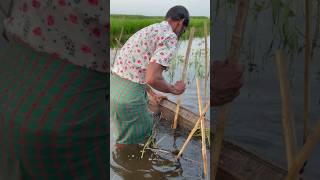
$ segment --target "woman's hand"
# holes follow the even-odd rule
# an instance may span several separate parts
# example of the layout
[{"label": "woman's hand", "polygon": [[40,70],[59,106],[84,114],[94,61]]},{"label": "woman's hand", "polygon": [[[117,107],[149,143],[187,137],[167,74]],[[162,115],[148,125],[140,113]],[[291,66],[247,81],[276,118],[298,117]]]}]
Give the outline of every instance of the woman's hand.
[{"label": "woman's hand", "polygon": [[167,97],[161,94],[158,94],[154,92],[151,88],[152,87],[147,86],[147,91],[149,98],[150,102],[155,105],[157,104],[161,104],[160,103],[163,99],[167,99]]},{"label": "woman's hand", "polygon": [[167,96],[165,96],[161,94],[156,94],[154,97],[156,103],[159,104],[160,104],[163,99],[167,99]]},{"label": "woman's hand", "polygon": [[244,67],[242,65],[234,63],[228,63],[224,61],[214,61],[213,64],[213,73],[212,71],[213,78],[212,82],[210,84],[210,94],[211,96],[210,101],[211,99],[210,105],[213,106],[219,106],[223,105],[232,101],[240,94],[240,90],[243,85],[244,81],[243,76],[244,71]]},{"label": "woman's hand", "polygon": [[182,94],[185,90],[186,86],[184,82],[181,80],[179,81],[177,81],[173,87],[171,93],[177,95],[178,95]]},{"label": "woman's hand", "polygon": [[176,85],[172,85],[165,81],[165,80],[162,75],[164,68],[162,65],[152,62],[151,61],[148,65],[146,72],[146,83],[152,87],[153,88],[161,92],[167,93],[171,93],[175,95],[179,95],[183,93],[185,90],[185,83],[182,81],[178,81],[174,84]]}]

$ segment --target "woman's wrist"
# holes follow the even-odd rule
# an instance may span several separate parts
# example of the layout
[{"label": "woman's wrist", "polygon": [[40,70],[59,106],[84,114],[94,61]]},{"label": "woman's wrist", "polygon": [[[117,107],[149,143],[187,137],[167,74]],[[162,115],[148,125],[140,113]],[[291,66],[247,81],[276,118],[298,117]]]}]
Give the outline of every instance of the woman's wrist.
[{"label": "woman's wrist", "polygon": [[176,91],[175,90],[174,85],[170,84],[169,85],[169,93],[174,94],[175,94]]}]

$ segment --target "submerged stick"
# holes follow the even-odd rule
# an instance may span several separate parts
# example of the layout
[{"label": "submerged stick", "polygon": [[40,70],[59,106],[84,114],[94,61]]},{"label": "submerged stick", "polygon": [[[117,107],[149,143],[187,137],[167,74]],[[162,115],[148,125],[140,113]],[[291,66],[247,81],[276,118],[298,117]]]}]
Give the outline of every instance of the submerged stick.
[{"label": "submerged stick", "polygon": [[204,89],[205,93],[204,95],[204,99],[207,99],[207,89],[208,73],[208,51],[207,38],[208,34],[207,23],[205,20],[204,24],[204,28],[205,42],[205,82]]},{"label": "submerged stick", "polygon": [[305,14],[306,12],[305,19],[305,45],[304,58],[305,56],[304,65],[304,126],[303,143],[304,143],[307,137],[308,133],[309,113],[310,113],[310,99],[309,90],[310,92],[309,86],[310,88],[309,81],[309,68],[311,52],[311,8],[311,1],[309,0],[305,0]]},{"label": "submerged stick", "polygon": [[283,51],[279,49],[276,53],[276,61],[278,72],[279,80],[282,105],[282,119],[284,134],[286,148],[287,164],[288,168],[290,168],[295,158],[295,157],[297,150],[296,138],[294,130],[294,117],[292,107],[291,92],[288,75],[288,68],[287,64],[284,59]]},{"label": "submerged stick", "polygon": [[[201,118],[200,122],[201,126],[201,131],[202,153],[203,162],[204,170],[204,174],[206,177],[207,173],[207,160],[205,138],[205,131],[204,118]],[[202,103],[200,91],[200,83],[198,78],[196,76],[196,79],[197,94],[198,100],[199,113],[200,117],[202,113]]]},{"label": "submerged stick", "polygon": [[204,118],[205,113],[208,111],[210,104],[209,106],[210,101],[208,101],[201,115],[198,119],[194,127],[189,134],[180,151],[176,157],[176,159],[179,159],[180,156],[183,152],[187,145],[191,139],[193,135],[196,131],[198,128],[200,124],[201,119]]},{"label": "submerged stick", "polygon": [[313,133],[308,136],[306,141],[305,144],[295,160],[290,168],[289,168],[287,176],[286,175],[285,180],[290,180],[297,179],[298,177],[299,172],[303,165],[310,155],[312,151],[315,147],[320,137],[320,118],[319,118],[314,130]]},{"label": "submerged stick", "polygon": [[[189,55],[191,50],[192,42],[194,35],[195,29],[193,26],[190,31],[190,33],[188,45],[185,58],[184,65],[182,73],[182,81],[184,82],[186,81],[187,69],[189,59]],[[180,106],[182,99],[182,95],[179,95],[177,101],[177,103],[175,115],[172,128],[175,129],[176,129],[177,125],[177,121],[179,113]]]}]

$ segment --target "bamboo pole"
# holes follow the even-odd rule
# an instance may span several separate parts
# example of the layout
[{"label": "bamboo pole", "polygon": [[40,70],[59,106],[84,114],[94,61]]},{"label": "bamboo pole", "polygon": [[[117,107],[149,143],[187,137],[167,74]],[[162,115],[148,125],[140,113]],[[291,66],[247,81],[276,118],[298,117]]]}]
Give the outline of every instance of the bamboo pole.
[{"label": "bamboo pole", "polygon": [[230,52],[228,59],[230,62],[237,63],[240,55],[240,51],[242,42],[242,39],[243,35],[247,16],[249,8],[249,0],[239,0],[238,5],[238,10],[236,19],[235,24],[235,30],[232,36]]},{"label": "bamboo pole", "polygon": [[[249,0],[239,0],[238,3],[238,10],[235,23],[235,30],[232,37],[231,43],[231,47],[229,57],[225,60],[231,63],[237,63],[240,55],[241,44],[245,26],[246,18],[248,13],[249,5]],[[215,180],[218,168],[220,154],[222,146],[222,142],[224,134],[225,120],[226,122],[227,113],[229,108],[229,104],[227,104],[220,107],[219,106],[218,112],[217,129],[216,134],[214,138],[214,145],[213,150],[214,148],[213,159],[213,163],[211,167],[212,168],[213,180]]]},{"label": "bamboo pole", "polygon": [[309,93],[310,89],[309,77],[309,69],[311,50],[311,13],[311,1],[309,0],[305,0],[305,15],[306,13],[305,20],[305,48],[304,57],[305,57],[304,64],[304,128],[303,141],[304,143],[308,135],[308,125],[309,121],[310,105],[310,97]]},{"label": "bamboo pole", "polygon": [[207,40],[208,32],[207,23],[205,20],[204,24],[204,28],[205,42],[205,80],[204,89],[205,93],[204,95],[204,99],[207,99],[207,89],[208,73],[208,49]]},{"label": "bamboo pole", "polygon": [[210,101],[208,101],[202,113],[198,119],[194,127],[189,134],[181,149],[176,157],[176,159],[179,159],[180,156],[183,152],[189,142],[194,134],[198,128],[200,124],[202,118],[204,118],[204,116],[208,110],[209,109],[209,105]]},{"label": "bamboo pole", "polygon": [[228,108],[229,106],[227,105],[221,106],[218,112],[217,123],[217,128],[216,133],[214,137],[213,155],[212,166],[211,165],[213,175],[213,179],[217,178],[216,177],[217,171],[218,169],[219,159],[222,147],[222,143],[224,134],[225,125],[225,121],[227,114]]},{"label": "bamboo pole", "polygon": [[121,41],[123,33],[124,27],[122,27],[121,30],[118,40],[116,37],[116,41],[120,47],[121,45],[122,47]]},{"label": "bamboo pole", "polygon": [[[187,49],[184,64],[182,74],[182,81],[184,82],[186,81],[187,69],[189,59],[189,55],[191,50],[192,42],[194,35],[195,29],[193,26],[190,31],[189,40]],[[177,104],[176,108],[175,115],[172,128],[175,129],[176,129],[180,106],[182,99],[182,95],[179,95],[177,99]]]},{"label": "bamboo pole", "polygon": [[290,180],[297,179],[300,170],[303,166],[304,162],[307,160],[310,155],[312,151],[315,147],[320,137],[320,118],[319,118],[314,130],[307,138],[307,139],[302,149],[295,160],[290,168],[289,168],[287,176],[286,175],[285,180]]},{"label": "bamboo pole", "polygon": [[[120,47],[122,46],[121,41],[124,28],[123,26],[121,29],[121,30],[118,40],[116,37],[115,39],[118,44],[119,48]],[[114,56],[113,63],[114,64],[116,56],[117,56],[118,48],[116,48],[116,51]]]},{"label": "bamboo pole", "polygon": [[281,97],[282,105],[282,119],[286,149],[287,163],[288,168],[292,166],[293,161],[294,161],[297,150],[297,146],[295,133],[294,128],[294,117],[292,108],[291,91],[288,76],[288,68],[287,64],[284,59],[284,55],[282,50],[277,50],[276,55],[276,61],[278,72],[280,88]]},{"label": "bamboo pole", "polygon": [[[207,22],[205,20],[204,24],[204,28],[205,40],[205,85],[204,89],[205,93],[204,95],[204,99],[207,99],[207,84],[209,75],[208,70],[208,66],[209,62],[208,57],[208,44],[207,40],[208,32]],[[210,139],[208,135],[208,140],[210,146]]]},{"label": "bamboo pole", "polygon": [[[202,154],[204,170],[204,174],[206,177],[207,173],[207,160],[205,138],[205,125],[204,118],[201,118],[200,122],[201,126],[201,136],[202,142]],[[202,103],[200,91],[200,83],[198,78],[196,76],[196,79],[197,94],[198,100],[199,113],[200,117],[202,113]]]}]

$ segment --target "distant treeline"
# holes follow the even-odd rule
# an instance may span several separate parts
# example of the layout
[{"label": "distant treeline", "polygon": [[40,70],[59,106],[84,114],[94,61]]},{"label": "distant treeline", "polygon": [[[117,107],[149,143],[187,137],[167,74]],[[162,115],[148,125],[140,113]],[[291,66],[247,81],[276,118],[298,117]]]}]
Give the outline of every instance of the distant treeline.
[{"label": "distant treeline", "polygon": [[[121,40],[121,44],[125,43],[128,38],[133,34],[139,30],[151,24],[160,22],[164,20],[164,17],[158,16],[153,16],[131,15],[122,15],[116,14],[118,15],[111,15],[110,20],[110,30],[111,46],[113,47],[118,46],[115,39],[120,37],[121,30],[123,29],[123,32]],[[203,27],[206,20],[209,28],[209,24],[210,20],[208,17],[202,16],[191,16],[190,18],[190,22],[189,27],[195,27],[196,29],[195,36],[198,37],[203,37],[204,35]],[[187,40],[189,33],[189,28],[188,28],[182,38]]]}]

